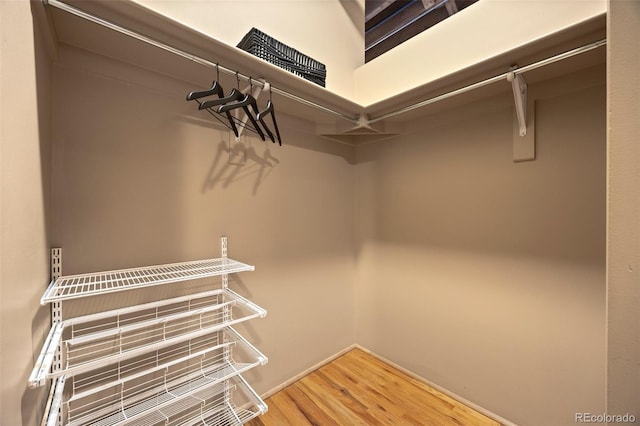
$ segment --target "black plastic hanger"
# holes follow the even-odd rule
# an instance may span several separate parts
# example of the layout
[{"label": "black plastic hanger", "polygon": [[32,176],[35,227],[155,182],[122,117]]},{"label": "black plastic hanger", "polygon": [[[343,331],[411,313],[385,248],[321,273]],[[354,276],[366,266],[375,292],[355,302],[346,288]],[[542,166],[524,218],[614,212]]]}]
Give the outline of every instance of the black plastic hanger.
[{"label": "black plastic hanger", "polygon": [[231,92],[228,96],[216,99],[207,100],[200,105],[198,109],[204,109],[211,108],[216,106],[223,105],[229,102],[236,101],[242,99],[245,95],[234,87]]},{"label": "black plastic hanger", "polygon": [[203,97],[210,96],[215,94],[220,98],[224,96],[222,88],[217,79],[212,82],[212,87],[206,90],[190,92],[187,96],[186,100],[189,101],[199,99]]},{"label": "black plastic hanger", "polygon": [[207,89],[208,90],[190,92],[185,99],[188,101],[199,99],[203,97],[214,95],[214,94],[221,98],[224,96],[222,88],[219,83],[219,67],[216,62],[216,78],[213,82],[211,88]]},{"label": "black plastic hanger", "polygon": [[[275,143],[274,135],[273,134],[268,126],[260,117],[260,113],[258,113],[256,117],[273,143]],[[267,106],[268,109],[269,105],[269,103]]]},{"label": "black plastic hanger", "polygon": [[[186,98],[188,101],[200,99],[200,98],[210,96],[215,94],[220,98],[224,98],[224,92],[222,87],[219,83],[219,68],[217,63],[216,66],[216,80],[212,83],[212,87],[206,90],[202,91],[197,91],[189,93]],[[230,113],[227,113],[226,116],[232,130],[237,138],[239,134],[233,118]],[[198,102],[199,104],[199,109],[207,109],[202,107],[203,103]]]},{"label": "black plastic hanger", "polygon": [[250,105],[256,114],[260,113],[259,112],[256,99],[251,95],[252,87],[251,78],[249,79],[250,87],[248,93],[241,98],[237,102],[220,106],[217,111],[220,113],[227,112],[227,113],[231,110],[236,109],[242,107],[255,129],[258,134],[263,141],[265,140],[265,136],[260,127],[251,113],[248,107]]},{"label": "black plastic hanger", "polygon": [[278,142],[280,146],[282,145],[281,138],[278,127],[276,119],[275,112],[271,98],[271,88],[269,88],[269,99],[267,102],[266,108],[262,111],[257,114],[257,118],[263,126],[269,135],[272,141],[275,143],[272,132],[270,131],[268,127],[264,121],[264,117],[269,114],[271,115],[275,131],[277,136]]},{"label": "black plastic hanger", "polygon": [[[199,109],[204,109],[211,108],[216,106],[223,105],[229,102],[236,101],[242,99],[245,95],[237,88],[233,88],[230,94],[226,97],[219,97],[218,99],[214,99],[208,100],[199,105]],[[236,79],[239,87],[239,81],[238,74],[236,71]]]}]

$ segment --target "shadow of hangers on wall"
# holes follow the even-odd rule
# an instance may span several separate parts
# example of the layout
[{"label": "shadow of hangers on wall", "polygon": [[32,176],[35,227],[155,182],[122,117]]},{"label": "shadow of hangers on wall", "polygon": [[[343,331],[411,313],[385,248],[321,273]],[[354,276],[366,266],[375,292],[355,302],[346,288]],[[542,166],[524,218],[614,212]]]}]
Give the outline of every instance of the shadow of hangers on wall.
[{"label": "shadow of hangers on wall", "polygon": [[250,165],[247,167],[242,167],[236,164],[231,164],[223,160],[223,156],[230,153],[230,149],[225,141],[220,140],[214,159],[203,182],[202,189],[203,193],[212,190],[220,183],[222,188],[228,188],[232,183],[250,176],[256,174],[256,178],[253,189],[253,195],[256,195],[259,187],[262,182],[271,172],[276,165],[280,162],[278,158],[274,157],[269,148],[269,145],[265,145],[263,155],[259,154],[254,147],[250,146],[245,149],[246,161]]}]

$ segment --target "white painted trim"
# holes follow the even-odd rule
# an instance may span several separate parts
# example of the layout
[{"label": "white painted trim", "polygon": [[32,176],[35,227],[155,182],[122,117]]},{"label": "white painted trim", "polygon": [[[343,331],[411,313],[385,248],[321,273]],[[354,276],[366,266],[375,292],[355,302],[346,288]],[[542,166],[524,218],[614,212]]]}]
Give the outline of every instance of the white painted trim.
[{"label": "white painted trim", "polygon": [[415,379],[429,386],[453,399],[482,414],[498,422],[504,426],[518,426],[518,425],[472,402],[428,380],[412,371],[407,369],[368,349],[355,343],[354,347],[361,350],[387,364]]},{"label": "white painted trim", "polygon": [[444,388],[405,368],[366,348],[358,344],[353,344],[312,366],[261,395],[263,400],[280,391],[318,369],[354,349],[359,349],[402,372],[415,379],[425,384],[476,411],[498,422],[504,426],[518,426],[518,425]]},{"label": "white painted trim", "polygon": [[354,349],[358,347],[355,343],[346,348],[308,368],[296,375],[266,392],[261,395],[261,397],[263,400],[282,390],[288,386],[301,379],[316,370],[329,363],[337,358]]}]

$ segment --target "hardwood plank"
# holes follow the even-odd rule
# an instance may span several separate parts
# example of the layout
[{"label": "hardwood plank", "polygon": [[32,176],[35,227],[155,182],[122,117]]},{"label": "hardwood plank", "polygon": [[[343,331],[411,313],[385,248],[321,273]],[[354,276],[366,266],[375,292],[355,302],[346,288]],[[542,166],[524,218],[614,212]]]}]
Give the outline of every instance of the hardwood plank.
[{"label": "hardwood plank", "polygon": [[309,398],[303,389],[302,390],[297,382],[282,391],[288,394],[292,399],[298,408],[313,426],[339,426],[339,423],[329,416]]},{"label": "hardwood plank", "polygon": [[368,423],[363,420],[358,413],[353,410],[354,405],[346,398],[341,398],[333,392],[330,385],[312,373],[300,382],[301,389],[305,390],[312,400],[320,407],[324,410],[326,414],[339,424],[367,425]]},{"label": "hardwood plank", "polygon": [[360,380],[358,376],[353,374],[350,370],[345,370],[334,364],[330,364],[330,368],[327,368],[326,374],[337,384],[345,387],[349,387],[352,389],[351,393],[355,395],[367,409],[370,414],[375,420],[375,424],[386,425],[393,425],[397,424],[397,418],[401,413],[395,412],[393,402],[387,398],[375,389]]},{"label": "hardwood plank", "polygon": [[[361,371],[360,379],[363,384],[376,391],[378,405],[397,416],[418,424],[458,424],[450,414],[453,408],[452,404],[414,386],[408,381],[404,382],[394,377],[379,376],[377,372],[367,377],[367,372],[371,368],[366,368]],[[358,363],[354,367],[361,368]]]},{"label": "hardwood plank", "polygon": [[499,426],[499,423],[479,413],[359,349],[355,349],[314,371],[266,400],[270,408],[266,414],[250,422],[249,426],[281,426],[285,425],[306,426],[376,425],[391,426],[404,425],[427,426],[463,425],[468,426]]},{"label": "hardwood plank", "polygon": [[[364,368],[370,368],[375,372],[378,368],[393,377],[391,380],[396,386],[404,381],[410,383],[410,386],[404,386],[403,389],[413,389],[407,392],[404,397],[408,398],[408,401],[419,406],[426,404],[430,409],[435,411],[448,417],[459,418],[463,420],[465,424],[487,424],[494,425],[498,423],[468,407],[460,403],[422,382],[412,377],[361,351],[350,351],[347,356],[339,361],[352,362],[352,368],[363,368],[360,366],[367,366]],[[451,416],[452,411],[457,414]],[[425,401],[420,402],[424,397]],[[483,423],[488,420],[490,423]],[[417,395],[419,399],[414,399]]]},{"label": "hardwood plank", "polygon": [[269,399],[269,411],[273,405],[279,410],[285,420],[294,424],[302,426],[313,425],[314,423],[310,422],[304,412],[300,410],[296,403],[287,392],[279,392]]},{"label": "hardwood plank", "polygon": [[[268,399],[268,410],[266,414],[259,418],[261,422],[264,426],[279,424],[283,425],[292,424],[289,419],[281,409],[280,406],[280,392],[274,395]],[[252,423],[256,420],[252,420],[249,424],[256,426],[259,424],[257,423]]]},{"label": "hardwood plank", "polygon": [[[454,407],[449,400],[438,397],[429,392],[430,388],[423,389],[415,384],[410,378],[394,368],[387,365],[374,358],[370,359],[365,358],[353,360],[346,358],[340,360],[343,368],[358,372],[360,381],[376,389],[389,399],[394,403],[401,399],[415,409],[419,409],[427,406],[430,411],[435,410],[439,412],[448,412]],[[375,363],[370,361],[375,360]]]}]

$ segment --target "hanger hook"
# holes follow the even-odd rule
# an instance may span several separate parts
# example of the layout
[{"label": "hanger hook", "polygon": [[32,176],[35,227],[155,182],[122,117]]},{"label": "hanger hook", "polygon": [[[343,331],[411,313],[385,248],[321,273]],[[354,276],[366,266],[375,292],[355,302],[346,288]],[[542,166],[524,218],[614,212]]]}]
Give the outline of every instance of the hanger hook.
[{"label": "hanger hook", "polygon": [[219,77],[219,63],[216,63],[216,79],[218,82],[220,78]]},{"label": "hanger hook", "polygon": [[263,85],[262,90],[264,91],[268,91],[269,93],[269,100],[271,100],[271,93],[272,93],[271,89],[271,85],[268,81],[264,80],[262,80]]},{"label": "hanger hook", "polygon": [[249,77],[250,91],[252,91],[252,78],[251,76]]},{"label": "hanger hook", "polygon": [[237,87],[238,91],[240,89],[239,84],[240,86],[239,79],[239,73],[237,70],[235,73],[237,83]]}]

